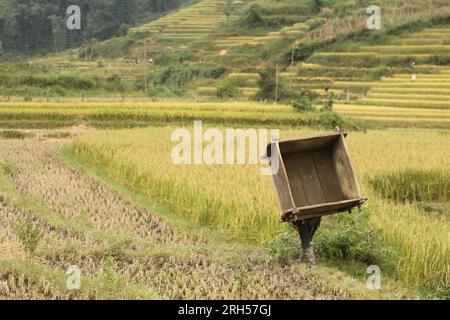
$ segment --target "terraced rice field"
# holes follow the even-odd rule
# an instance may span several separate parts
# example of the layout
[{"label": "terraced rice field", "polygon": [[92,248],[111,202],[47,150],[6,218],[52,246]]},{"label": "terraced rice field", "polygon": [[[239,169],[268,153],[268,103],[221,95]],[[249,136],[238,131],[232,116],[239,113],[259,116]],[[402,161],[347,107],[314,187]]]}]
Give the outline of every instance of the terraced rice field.
[{"label": "terraced rice field", "polygon": [[300,38],[309,27],[306,23],[298,23],[291,26],[283,27],[279,31],[275,31],[269,32],[265,34],[253,36],[234,36],[214,41],[215,45],[219,48],[228,48],[238,46],[249,45],[253,46],[264,45],[268,44],[269,42],[279,40],[285,38],[291,38],[295,39]]},{"label": "terraced rice field", "polygon": [[[341,93],[340,98],[344,100],[337,103],[336,110],[343,113],[379,124],[390,126],[416,126],[449,128],[448,113],[450,106],[448,98],[450,94],[450,67],[437,65],[433,59],[438,59],[438,55],[450,54],[449,40],[450,36],[450,28],[442,27],[436,27],[401,36],[392,36],[382,45],[364,45],[351,47],[353,51],[339,52],[335,51],[315,53],[310,60],[310,64],[306,64],[299,69],[298,74],[291,72],[286,74],[295,87],[319,91],[327,87]],[[367,78],[374,68],[388,65],[392,75],[374,80]],[[307,76],[302,76],[302,71],[306,72]],[[346,97],[350,97],[350,101],[345,101]]]},{"label": "terraced rice field", "polygon": [[19,102],[0,103],[0,126],[6,128],[57,128],[70,126],[78,124],[85,124],[98,127],[124,127],[147,126],[152,124],[175,123],[184,123],[197,120],[213,123],[244,124],[259,124],[287,126],[317,125],[320,117],[317,113],[295,113],[290,105],[282,105],[262,104],[253,102],[225,103],[161,102],[74,102],[33,102],[29,103]]},{"label": "terraced rice field", "polygon": [[338,112],[353,117],[361,119],[384,126],[391,127],[408,127],[431,128],[435,128],[450,129],[450,111],[448,110],[428,109],[430,108],[423,109],[417,108],[413,109],[393,107],[385,107],[377,105],[366,105],[340,104],[336,104],[334,108]]},{"label": "terraced rice field", "polygon": [[416,108],[449,109],[450,105],[446,99],[450,92],[450,72],[447,68],[443,68],[439,74],[417,74],[415,79],[412,78],[412,74],[397,74],[373,85],[366,98],[360,102],[369,104]]},{"label": "terraced rice field", "polygon": [[226,21],[226,17],[222,9],[226,2],[225,0],[203,0],[196,4],[180,10],[175,13],[136,28],[131,29],[131,32],[139,33],[140,32],[148,32],[157,37],[159,41],[168,42],[173,42],[178,44],[188,42],[205,37],[222,22]]},{"label": "terraced rice field", "polygon": [[[307,125],[320,126],[320,120],[321,114],[317,112],[301,113],[295,112],[292,106],[280,104],[276,105],[252,102],[204,103],[182,102],[116,101],[101,101],[81,102],[69,99],[63,102],[0,102],[0,126],[4,128],[60,128],[82,124],[102,128],[115,128],[138,127],[168,123],[186,123],[196,120],[201,120],[207,123],[238,125],[259,125],[289,127],[298,127]],[[388,107],[380,105],[366,105],[357,101],[353,101],[349,104],[339,102],[334,105],[336,111],[349,116],[390,127],[400,127],[411,126],[429,128],[449,128],[450,109],[446,108],[441,109],[400,107]],[[334,89],[335,94],[345,94]],[[215,95],[214,87],[209,94]],[[249,95],[255,92],[249,91]]]},{"label": "terraced rice field", "polygon": [[[115,75],[119,75],[122,81],[132,86],[136,80],[144,75],[144,65],[140,64],[136,64],[130,59],[124,59],[126,58],[111,60],[107,59],[103,59],[100,61],[78,61],[78,51],[69,50],[65,53],[32,60],[32,63],[36,65],[42,65],[48,68],[48,72],[60,75],[65,75],[72,76],[75,74],[82,76],[90,77],[107,78]],[[139,55],[140,57],[144,55]]]},{"label": "terraced rice field", "polygon": [[[227,19],[223,8],[227,0],[203,0],[198,3],[186,8],[182,8],[159,19],[130,30],[130,33],[142,33],[141,37],[155,41],[148,47],[148,55],[164,52],[171,54],[175,51],[183,52],[189,44],[196,40],[205,40],[212,31]],[[137,78],[144,76],[145,71],[144,58],[144,40],[140,38],[129,50],[129,54],[125,57],[119,57],[115,59],[103,59],[93,62],[80,60],[78,50],[69,50],[65,52],[32,60],[33,64],[46,66],[50,72],[65,75],[71,75],[75,74],[105,78],[114,75],[118,75],[132,88]],[[207,52],[201,50],[202,57],[208,53],[214,60],[219,52]],[[138,64],[134,63],[135,59],[141,60]],[[240,3],[233,6],[240,6]],[[245,4],[244,0],[241,5]]]}]

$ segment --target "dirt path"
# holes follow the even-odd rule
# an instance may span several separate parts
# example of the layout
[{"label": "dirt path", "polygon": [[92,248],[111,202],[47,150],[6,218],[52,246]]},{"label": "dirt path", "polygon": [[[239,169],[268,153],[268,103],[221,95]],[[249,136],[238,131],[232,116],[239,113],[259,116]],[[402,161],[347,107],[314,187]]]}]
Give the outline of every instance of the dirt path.
[{"label": "dirt path", "polygon": [[[87,175],[67,168],[58,157],[58,151],[70,141],[52,140],[43,141],[31,140],[0,140],[0,159],[9,159],[13,161],[12,181],[17,191],[29,198],[35,198],[65,223],[56,227],[46,219],[16,208],[0,197],[0,248],[10,248],[10,253],[1,257],[19,256],[19,241],[13,227],[29,214],[44,233],[44,240],[34,261],[53,270],[65,271],[69,265],[75,264],[81,267],[84,275],[91,277],[102,275],[107,255],[113,255],[116,263],[116,273],[128,281],[152,291],[161,297],[169,298],[260,299],[333,299],[350,298],[349,293],[331,285],[303,266],[282,266],[264,256],[259,256],[243,249],[236,250],[213,244],[209,244],[188,232],[183,232],[172,226],[163,219],[137,206]],[[127,239],[128,241],[114,243],[107,235],[114,239]]]}]

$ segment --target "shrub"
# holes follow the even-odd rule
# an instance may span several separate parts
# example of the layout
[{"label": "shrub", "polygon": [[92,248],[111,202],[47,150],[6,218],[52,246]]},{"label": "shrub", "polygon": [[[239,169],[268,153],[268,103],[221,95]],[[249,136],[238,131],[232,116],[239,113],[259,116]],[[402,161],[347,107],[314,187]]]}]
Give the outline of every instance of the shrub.
[{"label": "shrub", "polygon": [[[316,254],[319,258],[330,261],[348,261],[352,260],[368,264],[385,264],[389,261],[388,257],[392,254],[391,250],[383,245],[379,232],[370,225],[368,214],[364,212],[355,214],[340,214],[328,217],[322,224],[314,238],[312,244]],[[286,264],[299,259],[301,247],[301,243],[297,234],[292,227],[288,230],[279,231],[274,239],[266,243],[266,247],[271,257],[276,261],[282,264]]]},{"label": "shrub", "polygon": [[207,75],[208,75],[209,78],[217,79],[222,77],[225,73],[226,72],[226,68],[222,66],[218,67],[217,67],[210,70]]},{"label": "shrub", "polygon": [[309,20],[305,23],[307,24],[310,31],[318,29],[327,21],[325,18],[317,18]]},{"label": "shrub", "polygon": [[319,228],[318,233],[313,241],[313,243],[317,256],[326,259],[335,261],[354,260],[367,264],[379,264],[386,261],[389,250],[383,249],[379,232],[370,225],[368,214],[364,212],[352,214],[340,214],[329,217],[321,228]]},{"label": "shrub", "polygon": [[260,78],[258,81],[259,92],[258,93],[258,97],[262,99],[272,99],[275,97],[276,83],[276,73],[275,68],[271,67],[268,67],[264,70],[259,72],[260,76]]},{"label": "shrub", "polygon": [[382,78],[380,77],[388,77],[392,75],[393,73],[392,69],[391,69],[387,67],[382,67],[378,68],[375,68],[372,72],[372,79],[374,80],[378,80]]},{"label": "shrub", "polygon": [[337,127],[344,130],[359,130],[363,131],[367,129],[367,124],[362,121],[357,121],[353,119],[343,116],[335,112],[331,111],[324,111],[320,113],[319,120],[319,126],[325,129],[331,130]]},{"label": "shrub", "polygon": [[108,256],[104,261],[103,272],[100,278],[101,282],[102,289],[108,292],[112,292],[115,296],[119,295],[121,291],[123,291],[126,286],[126,281],[122,276],[117,273],[117,264],[113,256]]},{"label": "shrub", "polygon": [[273,28],[282,28],[280,27],[292,25],[297,22],[295,19],[293,19],[283,16],[272,16],[274,17],[268,16],[264,16],[264,22],[266,27]]},{"label": "shrub", "polygon": [[450,65],[450,56],[447,54],[435,54],[429,58],[428,63],[438,65]]},{"label": "shrub", "polygon": [[61,96],[63,97],[67,95],[67,91],[61,86],[59,85],[57,85],[52,88],[51,93],[57,95],[57,96]]},{"label": "shrub", "polygon": [[[99,43],[98,48],[99,56],[106,58],[117,58],[125,56],[130,53],[130,48],[135,44],[135,40],[134,40],[129,37],[120,37],[118,38],[113,38],[109,40]],[[125,25],[121,31],[122,32],[128,32]]]},{"label": "shrub", "polygon": [[3,159],[0,163],[0,167],[3,172],[3,174],[7,175],[11,175],[11,174],[13,170],[13,165],[14,165],[12,160],[10,159]]},{"label": "shrub", "polygon": [[[409,56],[403,57],[398,56],[390,58],[384,63],[389,67],[411,67],[413,63],[415,63],[417,62],[415,58],[416,57]],[[380,59],[377,64],[379,65],[383,63],[384,62]]]},{"label": "shrub", "polygon": [[16,227],[16,232],[28,255],[34,254],[42,237],[42,235],[37,226],[35,226],[31,218],[27,217],[20,222]]},{"label": "shrub", "polygon": [[322,0],[313,0],[311,6],[312,4],[312,10],[313,8],[314,12],[318,12],[317,13],[321,11],[321,10],[324,5],[324,1]]},{"label": "shrub", "polygon": [[118,31],[118,35],[122,37],[127,35],[130,27],[128,24],[122,24],[119,29]]},{"label": "shrub", "polygon": [[276,71],[274,67],[268,67],[259,73],[260,77],[257,83],[259,88],[259,91],[257,95],[257,99],[270,100],[275,100],[277,95],[275,91],[278,91],[278,101],[285,101],[298,98],[299,94],[293,90],[288,87],[283,79],[279,78],[278,81],[278,90],[277,90]]},{"label": "shrub", "polygon": [[106,79],[106,89],[110,91],[114,91],[123,92],[125,89],[120,76],[118,75],[112,75]]},{"label": "shrub", "polygon": [[184,87],[188,82],[192,80],[196,72],[188,65],[172,65],[164,70],[160,76],[160,84],[164,84],[173,85],[179,87]]},{"label": "shrub", "polygon": [[247,27],[251,28],[255,28],[265,26],[265,22],[263,17],[261,13],[261,9],[259,5],[255,3],[250,6],[245,15],[245,23]]},{"label": "shrub", "polygon": [[[173,96],[177,96],[183,94],[183,90],[181,88],[177,87],[173,87],[165,85],[153,84],[149,84],[148,89],[148,96],[153,97],[165,97],[165,98]],[[142,91],[144,88],[143,81],[141,85]]]},{"label": "shrub", "polygon": [[334,102],[335,96],[333,92],[328,92],[327,95],[323,109],[327,111],[332,111],[333,109]]},{"label": "shrub", "polygon": [[242,96],[242,90],[232,81],[228,80],[223,82],[217,87],[216,94],[218,98],[222,99],[237,98],[241,96]]},{"label": "shrub", "polygon": [[294,109],[299,112],[307,111],[311,111],[314,110],[312,103],[311,93],[308,91],[303,91],[302,93],[301,91],[299,98],[294,101],[293,104]]},{"label": "shrub", "polygon": [[82,59],[86,59],[90,61],[92,61],[100,55],[98,41],[99,40],[93,39],[79,49],[79,58]]},{"label": "shrub", "polygon": [[320,49],[323,45],[320,41],[308,41],[310,42],[305,42],[300,44],[295,50],[294,52],[295,60],[298,61],[304,61],[313,55],[316,50]]},{"label": "shrub", "polygon": [[299,259],[300,255],[300,242],[299,237],[294,234],[291,229],[291,232],[284,230],[278,232],[274,240],[268,241],[265,245],[270,255],[273,259],[281,264],[287,264],[295,260]]}]

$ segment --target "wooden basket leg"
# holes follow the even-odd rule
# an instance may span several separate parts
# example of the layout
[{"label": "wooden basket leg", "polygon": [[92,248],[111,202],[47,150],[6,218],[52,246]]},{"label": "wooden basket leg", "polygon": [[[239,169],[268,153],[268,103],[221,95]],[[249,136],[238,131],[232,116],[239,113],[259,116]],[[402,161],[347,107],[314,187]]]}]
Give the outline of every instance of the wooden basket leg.
[{"label": "wooden basket leg", "polygon": [[317,218],[314,218],[302,220],[295,223],[294,225],[297,229],[300,237],[302,250],[301,251],[301,261],[311,265],[315,265],[316,263],[313,247],[311,245],[312,240],[316,232],[319,227],[321,222],[321,217]]}]

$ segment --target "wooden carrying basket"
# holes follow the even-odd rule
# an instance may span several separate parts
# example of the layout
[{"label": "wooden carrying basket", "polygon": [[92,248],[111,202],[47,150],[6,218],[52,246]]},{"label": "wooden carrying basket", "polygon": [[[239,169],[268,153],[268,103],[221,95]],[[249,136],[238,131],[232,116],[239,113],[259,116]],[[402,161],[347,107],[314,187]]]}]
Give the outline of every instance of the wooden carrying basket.
[{"label": "wooden carrying basket", "polygon": [[294,223],[298,221],[348,211],[360,206],[368,200],[361,195],[360,188],[349,155],[345,139],[348,133],[334,133],[325,135],[275,142],[269,145],[267,155],[271,157],[271,150],[277,153],[272,156],[278,157],[279,163],[279,170],[273,177],[282,210],[282,221]]}]

